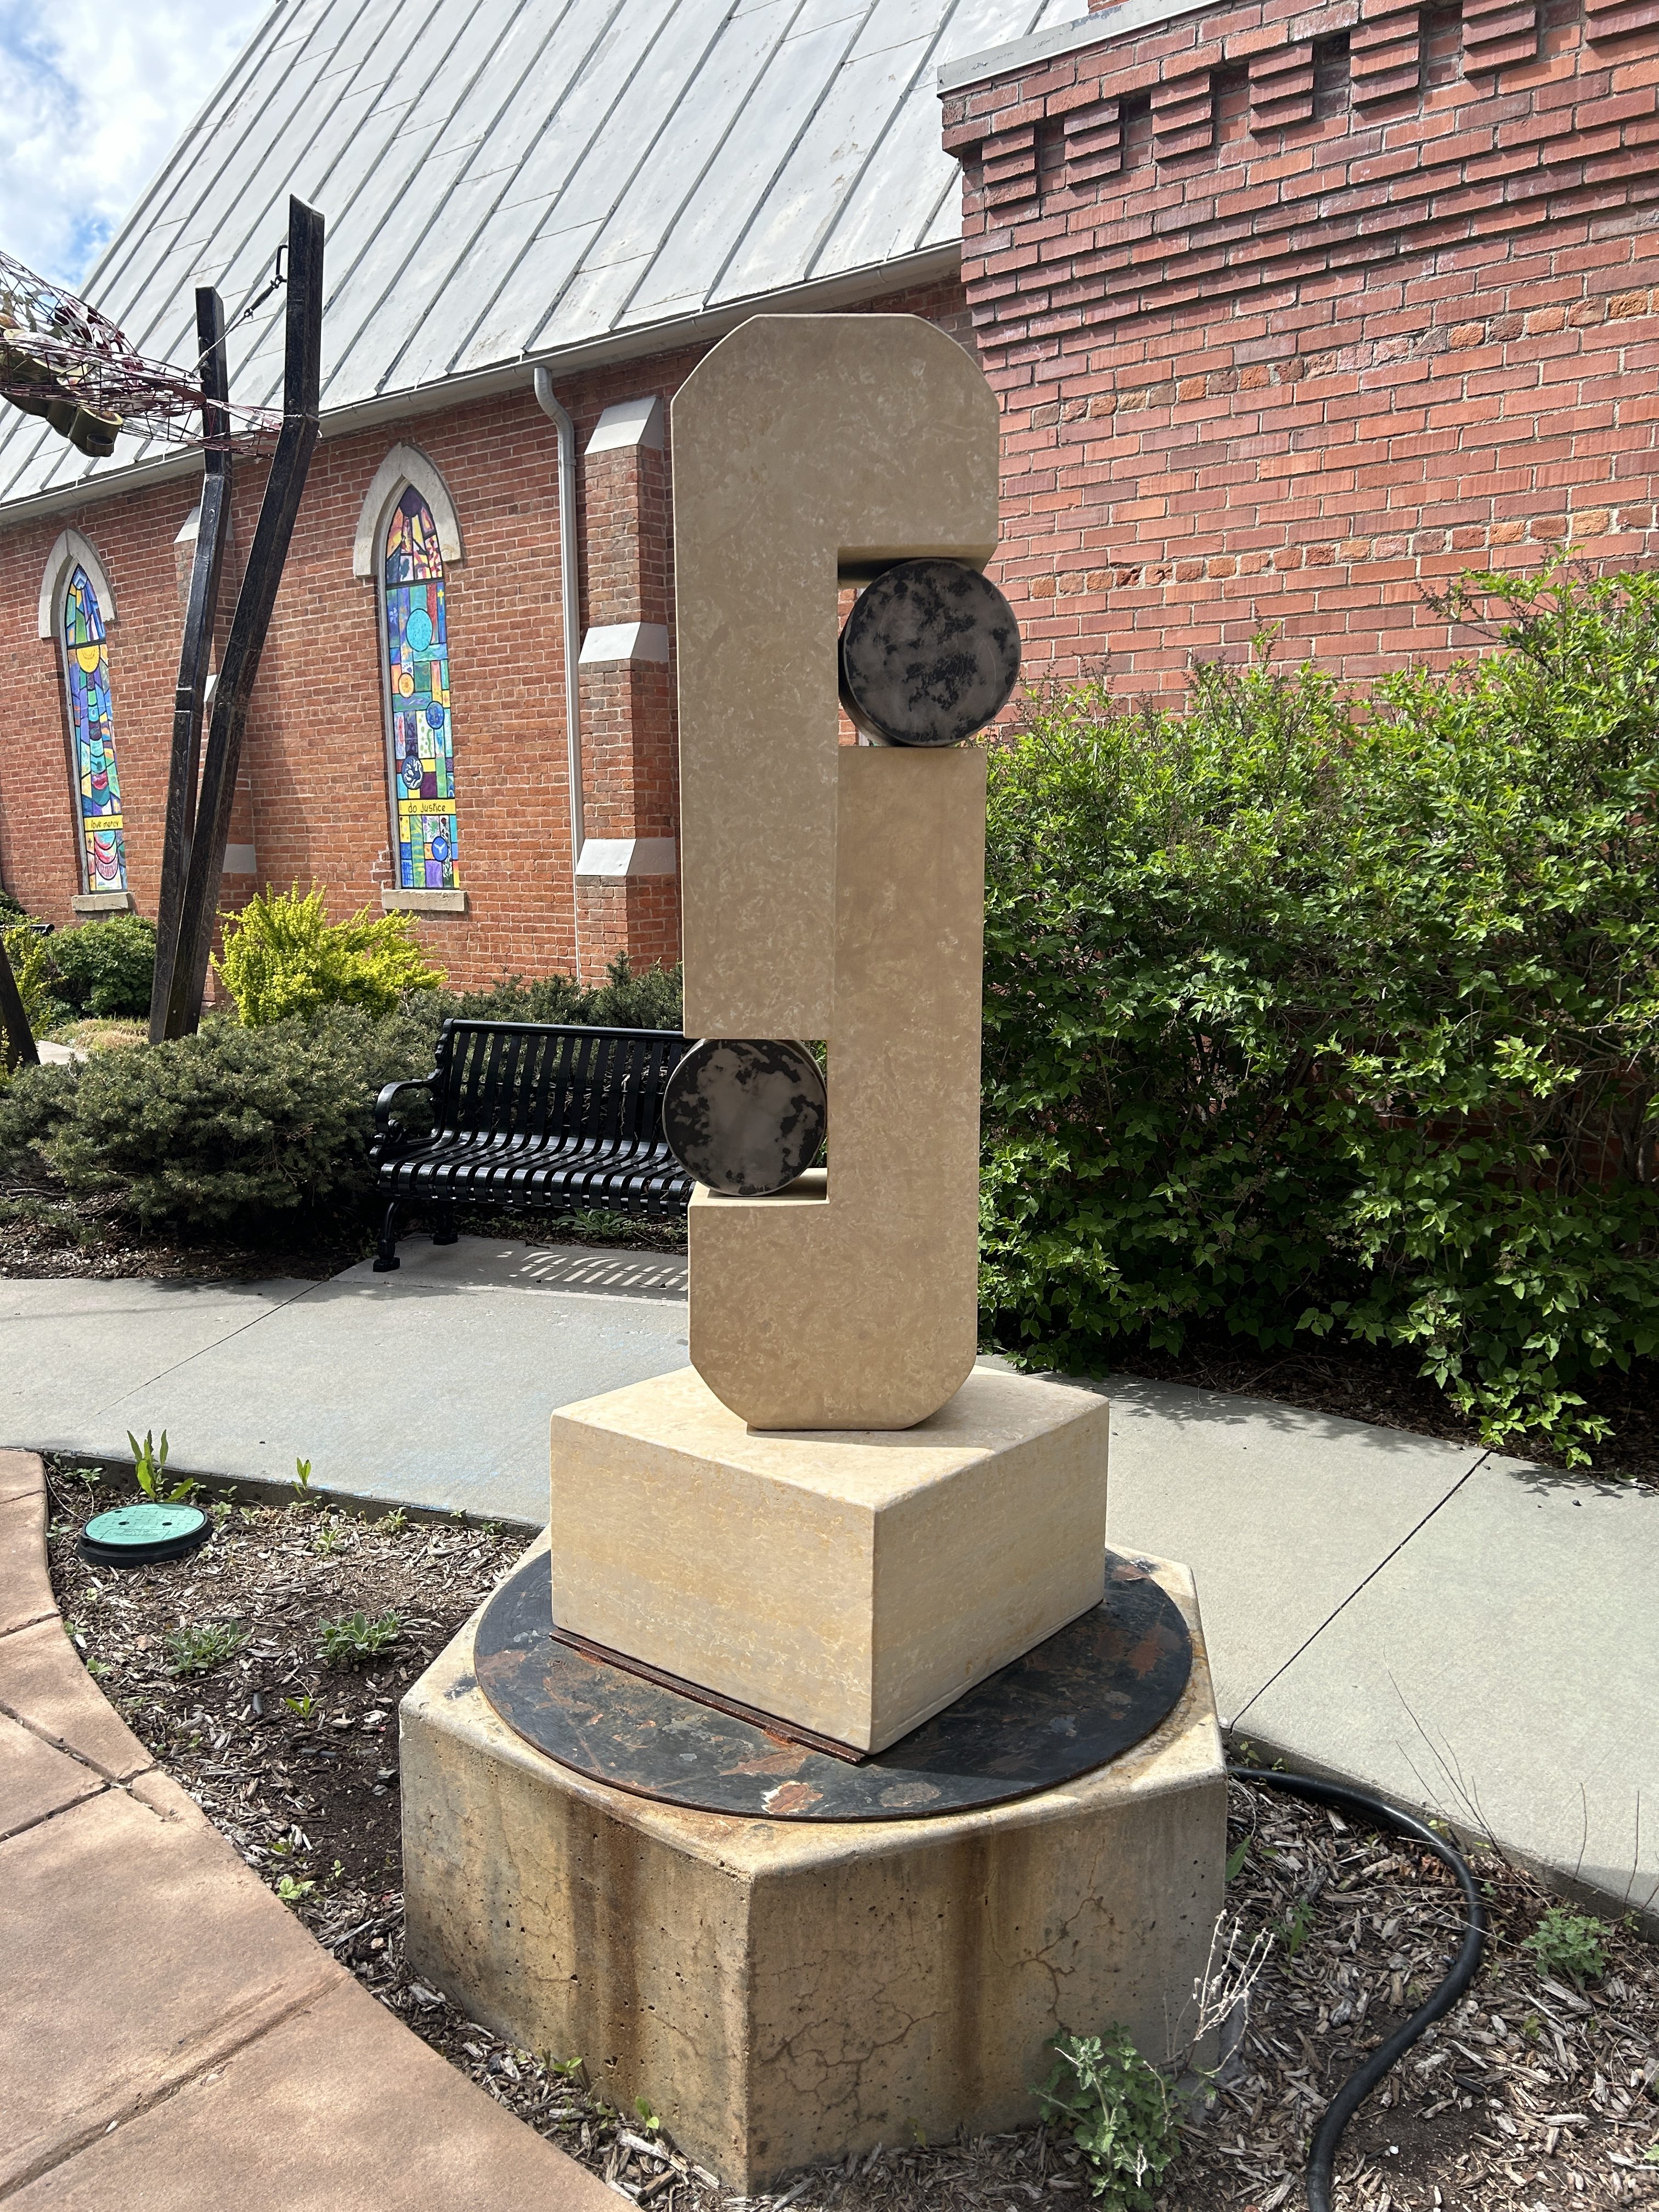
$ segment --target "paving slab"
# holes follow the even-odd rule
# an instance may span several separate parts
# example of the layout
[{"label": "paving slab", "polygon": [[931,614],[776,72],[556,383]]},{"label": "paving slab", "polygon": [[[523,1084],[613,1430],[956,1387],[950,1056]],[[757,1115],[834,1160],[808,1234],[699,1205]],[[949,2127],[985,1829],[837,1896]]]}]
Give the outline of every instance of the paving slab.
[{"label": "paving slab", "polygon": [[[314,1287],[304,1281],[205,1283],[144,1279],[117,1280],[0,1279],[0,1334],[6,1346],[5,1371],[0,1378],[0,1445],[76,1449],[80,1433],[118,1398],[143,1389]],[[124,1433],[116,1442],[125,1454]]]},{"label": "paving slab", "polygon": [[240,2212],[603,2212],[617,2200],[605,2185],[499,2108],[354,1983],[336,1989],[189,2081],[174,2094],[88,2144],[77,2156],[43,2174],[6,2201],[21,2212],[221,2212],[230,2203]]},{"label": "paving slab", "polygon": [[[0,1285],[0,1317],[6,1291],[41,1291],[20,1345],[27,1375],[24,1401],[34,1429],[17,1440],[38,1448],[125,1458],[127,1431],[167,1431],[176,1471],[286,1482],[298,1457],[310,1460],[316,1486],[355,1495],[543,1524],[547,1516],[548,1420],[554,1407],[684,1365],[688,1357],[684,1258],[465,1237],[444,1249],[418,1237],[404,1241],[399,1270],[378,1276],[366,1261],[324,1283],[243,1286],[258,1297],[183,1310],[200,1340],[190,1347],[167,1284]],[[120,1373],[142,1377],[89,1403],[67,1397],[61,1381],[76,1340],[90,1331],[100,1340],[104,1309],[125,1346]],[[149,1363],[136,1356],[136,1342],[148,1325],[161,1347]]]},{"label": "paving slab", "polygon": [[63,1620],[54,1612],[51,1617],[0,1637],[0,1711],[27,1729],[40,1740],[68,1753],[111,1781],[126,1781],[152,1764],[149,1753],[100,1692],[67,1640]]},{"label": "paving slab", "polygon": [[0,1844],[0,1955],[6,1959],[7,2021],[28,2031],[7,2036],[5,2127],[0,2133],[0,2197],[109,2125],[131,2114],[339,1982],[344,1975],[293,1916],[273,1906],[271,1895],[175,1786],[150,1775],[143,1795],[110,1788]]},{"label": "paving slab", "polygon": [[0,1713],[0,1842],[27,1829],[108,1786],[104,1778],[95,1771],[49,1745],[11,1719]]},{"label": "paving slab", "polygon": [[1244,1397],[1115,1375],[1095,1385],[1112,1401],[1107,1536],[1115,1548],[1148,1552],[1188,1564],[1196,1577],[1221,1716],[1225,1725],[1482,1459],[1480,1450]]},{"label": "paving slab", "polygon": [[1465,1831],[1489,1827],[1506,1845],[1554,1875],[1646,1911],[1659,1903],[1659,1493],[1632,1486],[1566,1475],[1490,1455],[1443,1508],[1243,1713],[1239,1724],[1249,1739],[1389,1795],[1440,1812]]},{"label": "paving slab", "polygon": [[46,1566],[44,1547],[46,1520],[44,1489],[0,1501],[0,1637],[33,1622],[57,1615]]},{"label": "paving slab", "polygon": [[44,1487],[43,1470],[38,1457],[31,1451],[0,1449],[0,1502],[40,1494]]}]

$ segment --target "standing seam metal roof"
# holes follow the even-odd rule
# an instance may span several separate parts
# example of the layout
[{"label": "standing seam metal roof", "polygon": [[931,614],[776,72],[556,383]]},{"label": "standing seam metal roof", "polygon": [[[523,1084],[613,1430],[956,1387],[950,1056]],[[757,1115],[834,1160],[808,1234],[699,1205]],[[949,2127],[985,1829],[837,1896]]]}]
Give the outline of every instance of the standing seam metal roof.
[{"label": "standing seam metal roof", "polygon": [[[806,286],[870,277],[870,290],[947,262],[959,231],[956,163],[939,147],[937,82],[939,64],[1083,17],[1087,0],[278,0],[104,254],[84,289],[143,354],[180,362],[193,355],[195,285],[216,283],[231,318],[262,289],[283,234],[289,191],[322,209],[328,224],[323,398],[325,419],[377,401],[429,397],[537,359],[553,362],[646,333]],[[155,442],[123,438],[112,460],[91,464],[40,423],[6,410],[0,420],[0,505],[119,485],[136,466],[170,458]],[[232,334],[232,393],[252,404],[281,404],[281,295]]]}]

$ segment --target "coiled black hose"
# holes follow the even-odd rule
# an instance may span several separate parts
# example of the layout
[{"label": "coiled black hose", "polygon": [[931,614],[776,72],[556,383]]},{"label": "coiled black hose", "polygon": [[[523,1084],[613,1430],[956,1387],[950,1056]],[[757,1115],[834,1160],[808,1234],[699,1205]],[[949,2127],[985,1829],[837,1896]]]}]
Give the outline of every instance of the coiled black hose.
[{"label": "coiled black hose", "polygon": [[1372,1825],[1399,1832],[1432,1853],[1453,1875],[1463,1893],[1467,1911],[1463,1942],[1454,1966],[1428,2000],[1348,2079],[1325,2112],[1313,2137],[1306,2179],[1309,2212],[1331,2212],[1334,2158],[1342,2134],[1360,2105],[1386,2074],[1433,2022],[1447,2013],[1471,1984],[1482,1958],[1486,1929],[1485,1910],[1473,1874],[1459,1851],[1413,1816],[1376,1798],[1329,1782],[1292,1773],[1229,1765],[1228,1775],[1236,1780],[1351,1811]]}]

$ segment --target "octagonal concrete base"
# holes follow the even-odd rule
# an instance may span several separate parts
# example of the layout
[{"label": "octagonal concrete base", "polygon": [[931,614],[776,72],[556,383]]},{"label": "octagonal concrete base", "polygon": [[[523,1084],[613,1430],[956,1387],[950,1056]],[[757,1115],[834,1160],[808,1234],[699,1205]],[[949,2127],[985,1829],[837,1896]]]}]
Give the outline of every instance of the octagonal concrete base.
[{"label": "octagonal concrete base", "polygon": [[471,1622],[404,1698],[401,1713],[404,1881],[410,1963],[482,2023],[539,2053],[585,2060],[596,2089],[619,2104],[647,2097],[683,2149],[748,2193],[804,2163],[896,2141],[1000,2129],[1036,2118],[1029,2086],[1043,2077],[1049,2037],[1124,2024],[1149,2057],[1181,2058],[1194,2042],[1194,1990],[1223,1903],[1225,1804],[1222,1751],[1191,1577],[1182,1567],[1151,1563],[1193,1629],[1195,1663],[1183,1698],[1157,1733],[1118,1761],[1066,1787],[988,1811],[927,1820],[824,1824],[745,1820],[689,1811],[600,1786],[547,1759],[501,1723],[473,1680]]}]

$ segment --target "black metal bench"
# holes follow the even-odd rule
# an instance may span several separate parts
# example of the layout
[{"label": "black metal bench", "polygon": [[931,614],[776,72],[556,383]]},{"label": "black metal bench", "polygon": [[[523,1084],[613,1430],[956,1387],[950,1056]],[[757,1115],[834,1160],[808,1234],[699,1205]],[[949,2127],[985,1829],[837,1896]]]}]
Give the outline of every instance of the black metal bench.
[{"label": "black metal bench", "polygon": [[[455,1207],[462,1202],[495,1209],[572,1212],[599,1207],[659,1218],[687,1206],[694,1183],[667,1148],[661,1126],[662,1089],[690,1042],[679,1033],[451,1018],[441,1025],[432,1075],[385,1086],[376,1103],[372,1158],[386,1203],[374,1269],[396,1269],[399,1218],[417,1200],[439,1208],[435,1243],[456,1241]],[[394,1114],[399,1095],[424,1090],[433,1100],[431,1132],[413,1135],[400,1127]]]}]

